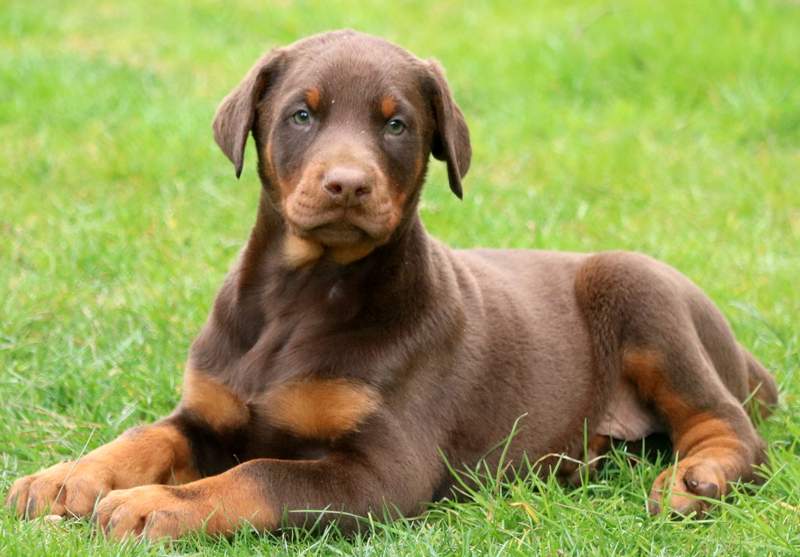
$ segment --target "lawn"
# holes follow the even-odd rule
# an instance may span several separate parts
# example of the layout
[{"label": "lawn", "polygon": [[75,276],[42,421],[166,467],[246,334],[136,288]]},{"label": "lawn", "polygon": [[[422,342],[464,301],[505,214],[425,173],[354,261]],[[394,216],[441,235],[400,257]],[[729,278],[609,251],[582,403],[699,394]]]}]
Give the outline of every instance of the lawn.
[{"label": "lawn", "polygon": [[771,464],[763,487],[741,489],[701,522],[651,518],[645,513],[646,492],[662,464],[647,462],[633,467],[621,453],[614,454],[602,474],[579,489],[565,489],[548,480],[524,479],[499,486],[488,477],[469,503],[440,503],[419,520],[374,525],[368,534],[346,540],[332,530],[261,536],[246,531],[231,540],[191,539],[174,546],[106,543],[84,523],[22,522],[0,511],[0,555],[152,555],[176,552],[215,554],[500,555],[562,554],[755,555],[800,553],[800,53],[800,3],[790,0],[621,1],[439,2],[185,2],[4,1],[0,7],[0,401],[0,495],[16,477],[98,446],[127,428],[166,414],[177,400],[185,354],[252,223],[259,188],[251,149],[240,182],[212,140],[210,124],[216,105],[262,51],[317,31],[347,26],[375,33],[443,63],[472,130],[474,156],[462,203],[449,194],[443,164],[434,165],[421,207],[428,231],[455,246],[508,246],[586,251],[625,249],[645,252],[675,265],[705,289],[728,317],[738,336],[779,378],[782,408],[759,427],[770,443]]}]

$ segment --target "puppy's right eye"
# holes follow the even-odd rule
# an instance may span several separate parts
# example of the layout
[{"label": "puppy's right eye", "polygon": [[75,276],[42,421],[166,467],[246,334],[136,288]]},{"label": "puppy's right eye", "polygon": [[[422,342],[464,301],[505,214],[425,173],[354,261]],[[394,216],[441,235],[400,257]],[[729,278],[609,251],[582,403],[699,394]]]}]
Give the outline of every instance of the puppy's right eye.
[{"label": "puppy's right eye", "polygon": [[310,124],[311,120],[311,115],[306,109],[302,109],[297,111],[292,115],[292,119],[295,124],[302,126],[306,126]]},{"label": "puppy's right eye", "polygon": [[405,123],[401,119],[394,118],[387,123],[385,129],[388,134],[395,136],[401,135],[405,131],[406,127]]}]

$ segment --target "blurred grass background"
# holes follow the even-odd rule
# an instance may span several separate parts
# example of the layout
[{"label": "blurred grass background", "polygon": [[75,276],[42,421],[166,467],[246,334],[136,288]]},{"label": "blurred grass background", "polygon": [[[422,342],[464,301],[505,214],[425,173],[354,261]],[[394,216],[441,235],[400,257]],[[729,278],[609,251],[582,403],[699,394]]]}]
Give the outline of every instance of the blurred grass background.
[{"label": "blurred grass background", "polygon": [[[420,522],[376,526],[372,534],[346,541],[332,532],[258,537],[246,532],[231,541],[191,540],[176,551],[206,554],[557,554],[790,554],[800,549],[800,348],[800,31],[800,3],[791,0],[436,2],[82,1],[5,1],[0,4],[0,401],[0,494],[18,477],[107,441],[129,426],[164,415],[176,403],[185,351],[204,320],[216,289],[251,227],[259,188],[252,148],[240,182],[210,136],[214,108],[264,50],[322,30],[347,26],[378,34],[443,64],[472,131],[474,156],[462,203],[450,195],[442,165],[434,164],[421,208],[429,232],[456,246],[508,246],[589,251],[618,248],[643,251],[677,266],[707,291],[727,315],[741,340],[779,377],[784,407],[761,428],[772,445],[772,477],[758,492],[734,496],[701,524],[645,517],[644,498],[658,467],[613,465],[595,482],[577,491],[523,480],[501,490],[489,484],[470,504],[438,506]],[[19,522],[0,513],[1,555],[161,554],[177,548],[106,545],[80,523],[55,527]]]}]

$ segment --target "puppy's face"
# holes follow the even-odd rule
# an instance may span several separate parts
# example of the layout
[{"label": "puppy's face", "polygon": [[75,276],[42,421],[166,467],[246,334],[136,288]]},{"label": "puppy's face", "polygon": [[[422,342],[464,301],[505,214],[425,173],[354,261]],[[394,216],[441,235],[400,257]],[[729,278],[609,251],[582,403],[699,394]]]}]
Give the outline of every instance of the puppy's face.
[{"label": "puppy's face", "polygon": [[388,240],[401,220],[406,202],[422,181],[430,148],[434,122],[431,108],[422,95],[419,66],[388,47],[366,53],[359,42],[338,41],[329,47],[302,57],[290,66],[274,95],[269,98],[270,109],[259,113],[256,123],[258,136],[266,138],[260,153],[263,166],[277,190],[287,224],[296,234],[333,247],[364,242],[380,244]]},{"label": "puppy's face", "polygon": [[222,102],[215,121],[215,137],[240,172],[247,133],[252,130],[259,152],[259,168],[262,180],[274,202],[280,207],[288,233],[323,250],[345,248],[363,255],[390,240],[404,217],[415,209],[430,153],[447,162],[451,189],[461,196],[461,179],[469,166],[470,150],[467,127],[436,62],[421,61],[408,52],[381,39],[353,32],[334,32],[312,37],[271,53],[260,60],[237,89]]}]

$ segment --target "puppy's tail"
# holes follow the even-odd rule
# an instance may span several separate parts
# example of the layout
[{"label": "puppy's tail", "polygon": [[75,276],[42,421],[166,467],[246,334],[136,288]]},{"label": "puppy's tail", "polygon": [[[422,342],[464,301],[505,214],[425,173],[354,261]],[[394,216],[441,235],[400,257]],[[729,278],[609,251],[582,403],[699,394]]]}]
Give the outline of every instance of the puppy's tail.
[{"label": "puppy's tail", "polygon": [[748,372],[748,388],[750,393],[748,405],[749,409],[754,410],[764,418],[770,415],[775,406],[778,404],[778,391],[776,382],[774,378],[764,366],[745,348],[741,347],[743,353],[747,364]]}]

